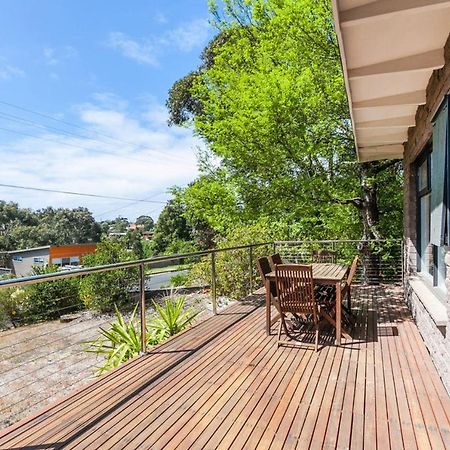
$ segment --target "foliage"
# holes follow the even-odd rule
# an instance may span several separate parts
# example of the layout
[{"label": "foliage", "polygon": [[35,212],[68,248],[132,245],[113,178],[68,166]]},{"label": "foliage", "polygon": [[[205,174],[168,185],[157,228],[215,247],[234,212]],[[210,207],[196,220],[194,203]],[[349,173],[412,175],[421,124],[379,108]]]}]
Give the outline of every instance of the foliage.
[{"label": "foliage", "polygon": [[[95,340],[89,343],[85,351],[101,355],[105,355],[105,361],[102,366],[98,367],[96,372],[98,376],[109,370],[119,366],[122,363],[136,356],[138,356],[142,349],[141,344],[141,335],[139,322],[136,318],[137,304],[127,322],[115,304],[116,320],[110,326],[108,330],[100,328],[100,336]],[[147,345],[158,343],[152,334],[147,334]]]},{"label": "foliage", "polygon": [[170,248],[170,244],[181,241],[189,241],[192,239],[191,230],[184,215],[185,211],[183,205],[176,201],[176,199],[169,200],[161,213],[156,224],[152,241],[152,247],[155,255],[173,252],[175,244]]},{"label": "foliage", "polygon": [[5,288],[0,290],[0,330],[2,323],[10,322],[14,322],[20,318],[20,314],[27,294],[25,289],[19,288]]},{"label": "foliage", "polygon": [[147,215],[142,215],[138,217],[137,216],[135,223],[137,225],[142,225],[143,227],[143,231],[151,231],[154,227],[154,222],[153,218]]},{"label": "foliage", "polygon": [[[196,133],[207,143],[210,154],[201,164],[201,176],[178,196],[185,203],[185,217],[202,219],[219,235],[227,235],[234,226],[250,225],[265,217],[271,217],[287,226],[291,238],[328,239],[397,237],[401,234],[402,184],[401,162],[357,163],[337,41],[334,31],[329,1],[301,0],[226,0],[211,8],[220,34],[227,38],[213,41],[207,48],[210,64],[201,63],[194,80],[183,94],[194,99],[200,106],[188,111],[186,124],[193,122]],[[172,121],[176,123],[183,119],[183,110]]]},{"label": "foliage", "polygon": [[153,331],[159,342],[178,333],[191,324],[199,312],[195,312],[192,308],[185,308],[186,296],[182,296],[176,297],[172,294],[164,300],[164,304],[161,306],[156,303],[153,304],[157,314],[152,320],[149,325],[149,329]]},{"label": "foliage", "polygon": [[[101,366],[97,368],[97,376],[118,366],[122,363],[138,355],[142,350],[140,324],[136,317],[137,305],[134,309],[129,319],[126,321],[116,305],[114,305],[116,315],[116,319],[110,326],[108,330],[100,328],[100,335],[97,339],[87,344],[86,351],[94,353],[98,355],[105,355],[105,361]],[[155,304],[156,316],[151,319],[147,324],[146,342],[147,346],[154,345],[175,334],[181,331],[192,323],[198,313],[189,308],[185,308],[186,296],[181,296],[177,298],[172,294],[170,298],[165,299],[163,307]]]},{"label": "foliage", "polygon": [[[272,245],[255,246],[252,250],[252,271],[250,275],[250,253],[248,248],[220,252],[216,253],[216,286],[218,294],[222,295],[235,299],[241,299],[248,295],[250,290],[250,276],[252,277],[252,284],[254,287],[259,285],[259,275],[257,272],[256,261],[258,257],[265,256],[271,253],[273,249]],[[282,230],[272,226],[267,222],[262,222],[249,226],[235,227],[231,233],[217,244],[218,249],[256,243],[270,242],[274,237],[283,238]],[[199,263],[194,265],[189,274],[189,283],[193,285],[210,285],[211,281],[211,256],[203,258]]]},{"label": "foliage", "polygon": [[112,220],[105,220],[101,222],[101,226],[103,234],[114,233],[122,233],[126,232],[130,222],[127,218],[120,216],[118,216],[118,217]]},{"label": "foliage", "polygon": [[[21,321],[27,323],[39,321],[55,319],[65,314],[82,309],[84,306],[80,298],[79,290],[80,278],[67,278],[64,279],[33,284],[27,287],[21,301],[21,306],[19,310]],[[57,272],[57,267],[52,265],[45,267],[34,267],[32,274],[38,275]]]},{"label": "foliage", "polygon": [[[138,283],[138,275],[136,269],[121,269],[111,271],[88,275],[81,280],[81,289],[80,294],[83,301],[87,308],[92,308],[104,312],[113,310],[113,305],[116,304],[120,307],[129,306],[130,300],[130,290]],[[103,237],[94,254],[86,255],[83,260],[83,266],[88,267],[137,260],[139,256],[127,248],[125,240],[115,240]]]},{"label": "foliage", "polygon": [[170,278],[170,285],[176,287],[186,286],[188,282],[189,277],[189,273],[178,273]]},{"label": "foliage", "polygon": [[101,229],[99,225],[94,219],[91,213],[88,209],[80,207],[72,209],[50,207],[35,211],[19,207],[16,203],[0,201],[0,250],[10,250],[47,245],[61,245],[77,243],[95,242],[99,241]]}]

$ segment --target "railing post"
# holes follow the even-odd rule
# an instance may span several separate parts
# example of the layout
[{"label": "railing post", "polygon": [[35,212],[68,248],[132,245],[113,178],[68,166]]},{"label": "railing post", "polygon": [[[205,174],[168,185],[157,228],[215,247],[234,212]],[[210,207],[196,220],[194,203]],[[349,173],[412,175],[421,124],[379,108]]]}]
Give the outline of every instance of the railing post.
[{"label": "railing post", "polygon": [[249,284],[250,290],[249,295],[251,295],[253,291],[253,246],[250,245],[249,250]]},{"label": "railing post", "polygon": [[145,316],[146,312],[145,301],[145,275],[144,264],[139,265],[140,284],[139,282],[140,288],[140,317],[141,339],[141,354],[144,354],[146,351],[146,320]]},{"label": "railing post", "polygon": [[211,255],[211,298],[213,314],[217,316],[217,302],[216,283],[216,271],[215,256],[215,252],[212,252]]}]

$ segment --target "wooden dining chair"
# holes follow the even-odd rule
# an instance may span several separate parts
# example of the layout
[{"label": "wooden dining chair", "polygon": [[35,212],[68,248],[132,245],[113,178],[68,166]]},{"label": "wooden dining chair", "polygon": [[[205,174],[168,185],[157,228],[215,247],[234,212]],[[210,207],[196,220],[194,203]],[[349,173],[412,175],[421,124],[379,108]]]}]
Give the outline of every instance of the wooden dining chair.
[{"label": "wooden dining chair", "polygon": [[[260,274],[261,280],[263,284],[263,288],[259,289],[258,289],[257,293],[260,294],[264,294],[265,292],[266,280],[266,274],[271,272],[272,270],[271,266],[267,257],[262,257],[257,259],[257,266]],[[270,283],[271,288],[271,294],[272,298],[277,296],[276,288],[274,283]]]},{"label": "wooden dining chair", "polygon": [[269,258],[270,264],[274,271],[275,266],[283,263],[281,256],[279,253],[278,253],[271,255]]},{"label": "wooden dining chair", "polygon": [[333,251],[321,249],[319,250],[314,250],[312,254],[312,261],[316,263],[336,263],[337,259],[337,252]]},{"label": "wooden dining chair", "polygon": [[291,314],[297,317],[301,316],[307,319],[312,325],[315,331],[315,341],[314,345],[315,351],[317,351],[321,324],[320,317],[320,312],[315,298],[312,268],[310,265],[288,264],[275,265],[276,285],[279,309],[281,318],[278,335],[278,346],[285,344],[303,345],[281,340],[281,334],[283,330],[288,338],[296,342],[296,340],[292,333],[296,331],[292,325],[290,330],[287,323],[287,314]]},{"label": "wooden dining chair", "polygon": [[347,312],[351,314],[351,285],[353,281],[353,279],[356,273],[357,267],[359,261],[359,257],[355,255],[355,258],[354,258],[348,274],[347,280],[345,282],[341,287],[341,299],[344,300],[347,298],[347,307],[346,305]]}]

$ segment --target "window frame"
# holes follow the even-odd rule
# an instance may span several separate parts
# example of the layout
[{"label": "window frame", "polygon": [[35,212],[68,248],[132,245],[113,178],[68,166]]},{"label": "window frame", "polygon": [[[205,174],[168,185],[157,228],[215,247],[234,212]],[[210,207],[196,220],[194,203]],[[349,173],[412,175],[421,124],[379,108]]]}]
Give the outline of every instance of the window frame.
[{"label": "window frame", "polygon": [[[422,247],[422,224],[421,203],[421,199],[427,195],[431,194],[431,163],[432,143],[431,139],[425,146],[418,158],[416,159],[414,168],[416,176],[415,190],[416,206],[416,222],[417,244],[418,251],[417,252],[417,259],[416,263],[417,267],[417,272],[424,272],[422,269],[422,255],[420,251]],[[419,191],[419,168],[426,162],[427,164],[427,180],[426,187]]]}]

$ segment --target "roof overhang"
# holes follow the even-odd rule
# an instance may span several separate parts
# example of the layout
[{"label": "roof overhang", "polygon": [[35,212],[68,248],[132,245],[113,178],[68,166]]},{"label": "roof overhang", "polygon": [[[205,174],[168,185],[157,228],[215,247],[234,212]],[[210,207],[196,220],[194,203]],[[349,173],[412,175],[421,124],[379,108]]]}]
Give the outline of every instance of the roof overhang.
[{"label": "roof overhang", "polygon": [[433,71],[444,66],[444,46],[450,32],[450,0],[332,0],[334,18],[341,54],[344,75],[354,133],[354,137],[359,161],[402,158],[409,127],[415,126],[415,116],[418,106],[426,103],[426,88]]}]

